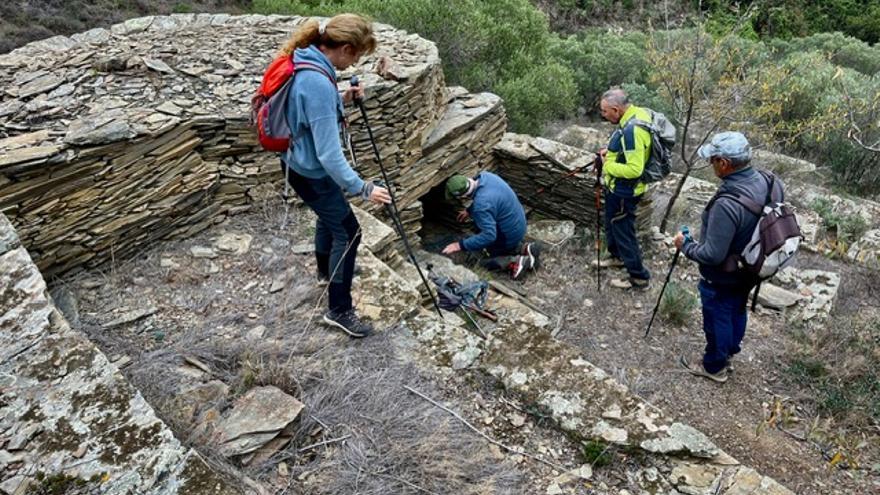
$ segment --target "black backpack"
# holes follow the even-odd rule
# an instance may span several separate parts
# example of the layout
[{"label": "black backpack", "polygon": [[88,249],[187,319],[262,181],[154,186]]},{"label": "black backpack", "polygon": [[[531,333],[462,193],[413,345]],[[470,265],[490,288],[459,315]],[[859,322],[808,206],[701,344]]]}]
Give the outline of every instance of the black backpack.
[{"label": "black backpack", "polygon": [[627,126],[632,125],[638,126],[646,130],[650,133],[652,140],[650,154],[639,181],[646,183],[657,182],[668,176],[671,171],[671,156],[676,140],[676,130],[674,126],[664,114],[646,108],[651,117],[651,122],[647,122],[634,118],[627,122]]}]

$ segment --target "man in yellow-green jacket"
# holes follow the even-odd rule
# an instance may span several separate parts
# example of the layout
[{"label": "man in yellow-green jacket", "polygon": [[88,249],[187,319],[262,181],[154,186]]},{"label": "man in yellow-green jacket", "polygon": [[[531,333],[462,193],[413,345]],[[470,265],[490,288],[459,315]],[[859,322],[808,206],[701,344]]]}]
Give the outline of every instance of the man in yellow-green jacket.
[{"label": "man in yellow-green jacket", "polygon": [[631,104],[625,92],[618,88],[612,88],[604,93],[600,102],[600,112],[603,118],[617,126],[606,148],[599,152],[602,158],[605,188],[605,223],[606,245],[611,258],[601,262],[602,266],[624,265],[629,275],[628,280],[612,280],[612,286],[621,288],[648,289],[651,274],[644,266],[635,228],[635,214],[637,206],[647,188],[646,184],[640,180],[651,152],[652,137],[649,131],[633,123],[637,120],[651,123],[651,114],[645,109]]}]

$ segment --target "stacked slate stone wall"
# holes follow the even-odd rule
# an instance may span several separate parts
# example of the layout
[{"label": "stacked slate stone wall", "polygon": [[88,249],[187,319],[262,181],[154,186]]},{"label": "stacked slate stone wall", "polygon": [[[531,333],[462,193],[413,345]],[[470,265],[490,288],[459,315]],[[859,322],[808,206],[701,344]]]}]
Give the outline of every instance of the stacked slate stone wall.
[{"label": "stacked slate stone wall", "polygon": [[[523,204],[549,218],[570,219],[582,224],[593,225],[596,220],[596,206],[594,192],[596,180],[593,165],[594,154],[581,149],[543,138],[507,132],[495,147],[495,154],[499,174],[506,180],[517,193]],[[640,201],[637,211],[637,231],[644,236],[650,231],[651,213],[651,193],[649,189]]]},{"label": "stacked slate stone wall", "polygon": [[[7,215],[39,268],[47,277],[81,266],[91,267],[143,247],[156,239],[189,236],[280,191],[283,179],[277,155],[260,151],[248,122],[250,99],[268,63],[302,19],[297,17],[183,14],[133,19],[112,27],[33,43],[0,57],[0,82],[6,91],[0,96],[0,211]],[[446,89],[436,46],[420,37],[377,24],[378,50],[359,65],[339,74],[339,91],[346,89],[350,75],[358,74],[366,88],[368,120],[402,208],[413,205],[422,194],[459,170],[475,170],[491,162],[491,150],[507,123],[499,99],[493,95],[474,95]],[[349,107],[348,115],[359,171],[366,180],[381,177],[360,113]],[[419,209],[409,210],[407,230],[418,231]]]}]

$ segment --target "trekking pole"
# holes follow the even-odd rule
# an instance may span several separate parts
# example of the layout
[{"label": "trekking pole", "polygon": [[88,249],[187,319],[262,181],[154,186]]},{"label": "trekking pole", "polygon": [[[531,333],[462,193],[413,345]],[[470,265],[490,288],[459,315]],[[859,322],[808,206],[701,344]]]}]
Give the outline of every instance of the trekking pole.
[{"label": "trekking pole", "polygon": [[546,191],[551,191],[560,183],[564,180],[572,177],[578,174],[583,172],[591,164],[587,164],[582,167],[579,167],[566,173],[547,186],[541,187],[536,190],[536,195],[541,194]]},{"label": "trekking pole", "polygon": [[601,264],[601,210],[601,164],[602,166],[601,156],[597,154],[593,163],[596,175],[596,179],[594,189],[596,216],[596,236],[597,272],[597,291],[601,294],[601,284],[600,280]]},{"label": "trekking pole", "polygon": [[[645,333],[645,338],[647,338],[656,315],[663,296],[672,274],[679,258],[681,250],[677,248],[670,267],[666,276],[666,278],[656,303],[653,309],[652,315]],[[689,227],[682,225],[681,232],[686,239],[690,239]]]},{"label": "trekking pole", "polygon": [[[430,297],[435,308],[441,319],[445,319],[437,301],[436,297],[432,291],[423,273],[413,252],[398,214],[398,209],[395,195],[385,169],[367,117],[367,113],[361,98],[355,97],[354,100],[360,111],[382,176],[385,186],[388,190],[391,200],[391,204],[386,204],[385,206],[400,237],[403,242],[405,249],[410,260],[415,267]],[[360,85],[357,76],[351,76],[350,84],[354,89]],[[353,151],[353,146],[349,148]]]}]

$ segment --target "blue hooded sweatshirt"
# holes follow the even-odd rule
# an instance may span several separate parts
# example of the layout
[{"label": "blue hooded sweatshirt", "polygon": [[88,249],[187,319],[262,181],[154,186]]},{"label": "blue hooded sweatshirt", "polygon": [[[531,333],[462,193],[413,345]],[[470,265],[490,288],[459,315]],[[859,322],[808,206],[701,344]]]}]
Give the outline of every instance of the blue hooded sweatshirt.
[{"label": "blue hooded sweatshirt", "polygon": [[515,193],[505,181],[493,173],[483,172],[474,177],[478,182],[478,186],[474,192],[472,205],[467,209],[476,226],[480,230],[479,234],[465,238],[459,243],[463,251],[478,251],[496,244],[500,240],[504,241],[505,246],[498,246],[508,249],[516,248],[526,234],[526,219],[524,210]]},{"label": "blue hooded sweatshirt", "polygon": [[294,83],[289,92],[286,113],[293,137],[293,145],[283,156],[283,161],[297,173],[308,178],[319,179],[329,175],[348,194],[358,194],[363,190],[364,182],[352,168],[344,156],[340,137],[341,121],[344,115],[342,100],[337,90],[335,69],[327,57],[315,45],[294,51],[294,64],[307,63],[323,68],[326,73],[314,70],[296,70]]}]

